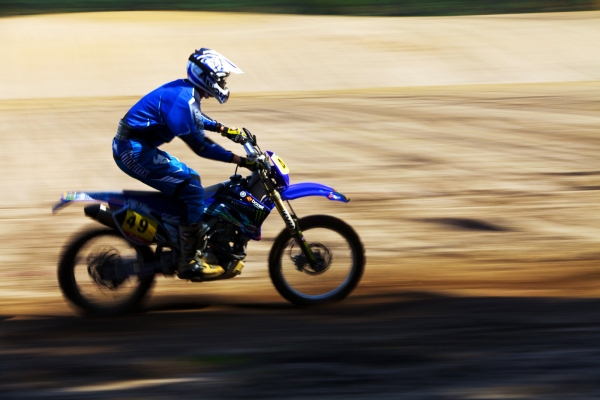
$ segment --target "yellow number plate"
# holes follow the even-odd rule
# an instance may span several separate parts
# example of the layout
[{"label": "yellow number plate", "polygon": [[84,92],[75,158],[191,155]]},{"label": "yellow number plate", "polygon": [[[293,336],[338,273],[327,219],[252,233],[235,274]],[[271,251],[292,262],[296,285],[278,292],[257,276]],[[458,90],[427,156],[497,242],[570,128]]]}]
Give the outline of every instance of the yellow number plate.
[{"label": "yellow number plate", "polygon": [[128,210],[124,221],[121,227],[123,231],[132,235],[140,238],[150,243],[154,238],[156,234],[158,223],[154,220],[145,216],[143,216],[132,210]]},{"label": "yellow number plate", "polygon": [[272,160],[275,165],[277,165],[283,174],[289,174],[290,171],[289,168],[278,155],[274,154],[271,157]]}]

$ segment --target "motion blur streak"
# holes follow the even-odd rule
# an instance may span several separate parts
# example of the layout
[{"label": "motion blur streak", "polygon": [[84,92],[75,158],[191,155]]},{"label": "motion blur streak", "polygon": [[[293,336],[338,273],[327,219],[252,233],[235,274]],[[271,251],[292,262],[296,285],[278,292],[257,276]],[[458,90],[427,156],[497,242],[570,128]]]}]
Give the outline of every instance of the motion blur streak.
[{"label": "motion blur streak", "polygon": [[118,382],[109,383],[97,385],[83,386],[64,389],[60,392],[67,393],[97,392],[110,391],[127,390],[139,388],[144,388],[170,384],[174,384],[185,383],[204,380],[201,378],[178,378],[174,379],[159,379],[137,380]]},{"label": "motion blur streak", "polygon": [[2,61],[0,79],[0,99],[137,96],[186,73],[179,60],[188,58],[191,49],[201,46],[217,49],[223,54],[231,55],[246,73],[229,79],[234,96],[244,93],[335,90],[473,84],[588,81],[600,79],[600,55],[596,45],[600,40],[600,12],[414,18],[251,15],[228,13],[134,12],[106,12],[5,18],[0,21],[0,54]]},{"label": "motion blur streak", "polygon": [[[0,19],[0,185],[0,398],[66,398],[63,388],[93,388],[108,382],[163,380],[176,383],[68,394],[88,398],[370,398],[465,398],[599,399],[600,183],[600,12],[584,13],[442,18],[364,18],[184,13],[106,13],[38,16]],[[270,240],[284,227],[277,218],[266,222],[262,242],[254,243],[242,275],[229,282],[197,285],[160,278],[146,305],[146,313],[118,319],[102,320],[76,317],[61,297],[56,281],[56,260],[70,233],[87,223],[76,206],[53,218],[49,209],[64,190],[147,189],[115,167],[109,147],[120,117],[139,96],[168,80],[183,76],[189,50],[203,45],[230,55],[246,73],[229,80],[233,95],[225,106],[208,101],[202,109],[222,122],[247,127],[261,138],[262,149],[275,149],[290,167],[292,181],[319,181],[332,186],[353,199],[342,207],[314,197],[293,207],[304,216],[316,209],[343,218],[356,228],[366,247],[367,270],[354,295],[338,305],[314,309],[293,308],[277,295],[267,278],[266,261]],[[205,186],[227,179],[234,169],[196,158],[180,141],[164,148],[200,171]],[[221,137],[213,138],[228,148],[235,149]]]}]

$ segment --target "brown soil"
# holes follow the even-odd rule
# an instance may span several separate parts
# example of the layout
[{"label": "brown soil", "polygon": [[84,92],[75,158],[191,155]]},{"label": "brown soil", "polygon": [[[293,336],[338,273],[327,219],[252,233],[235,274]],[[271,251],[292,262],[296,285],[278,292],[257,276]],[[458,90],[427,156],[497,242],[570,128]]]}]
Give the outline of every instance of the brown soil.
[{"label": "brown soil", "polygon": [[[266,221],[263,241],[250,244],[248,262],[241,276],[231,281],[199,284],[159,278],[140,315],[98,320],[79,316],[62,298],[55,277],[58,254],[74,232],[94,224],[74,205],[53,217],[50,208],[64,190],[146,189],[115,167],[109,146],[117,121],[137,98],[124,97],[0,100],[0,163],[2,191],[0,207],[0,398],[220,398],[539,399],[599,397],[600,195],[600,84],[593,81],[577,83],[511,84],[310,92],[248,93],[233,97],[225,106],[207,103],[203,111],[226,124],[245,126],[258,136],[262,148],[274,150],[290,165],[293,181],[318,181],[335,187],[353,200],[346,205],[315,197],[293,203],[297,214],[327,213],[340,217],[356,228],[367,250],[367,269],[361,284],[346,301],[322,308],[295,308],[279,297],[269,280],[265,262],[272,240],[284,225],[275,215]],[[181,142],[175,141],[164,148],[199,171],[206,186],[226,179],[234,171],[230,166],[196,158]],[[214,138],[228,148],[243,152],[220,138]]]}]

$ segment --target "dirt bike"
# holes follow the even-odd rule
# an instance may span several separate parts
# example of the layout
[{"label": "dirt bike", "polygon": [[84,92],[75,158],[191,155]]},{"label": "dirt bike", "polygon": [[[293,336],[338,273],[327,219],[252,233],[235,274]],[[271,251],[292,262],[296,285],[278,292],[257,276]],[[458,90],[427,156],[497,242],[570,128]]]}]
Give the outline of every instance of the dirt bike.
[{"label": "dirt bike", "polygon": [[[340,219],[326,215],[312,215],[299,219],[288,201],[309,196],[323,196],[332,201],[349,202],[349,198],[330,187],[319,183],[307,182],[290,184],[289,168],[278,155],[270,151],[262,152],[257,144],[256,137],[244,128],[248,139],[242,143],[249,160],[256,161],[256,170],[246,177],[234,173],[229,180],[205,188],[205,204],[199,252],[207,263],[221,265],[225,272],[215,277],[192,276],[191,281],[199,282],[232,278],[240,274],[244,265],[248,240],[261,240],[262,225],[273,209],[277,210],[287,226],[275,239],[268,258],[269,275],[275,288],[285,299],[297,305],[314,305],[345,299],[360,282],[365,266],[365,253],[360,238],[352,227]],[[180,202],[157,191],[124,191],[118,192],[65,192],[53,207],[53,213],[74,202],[93,202],[84,207],[84,214],[105,226],[86,230],[76,235],[63,251],[58,264],[58,281],[64,296],[82,311],[100,315],[116,315],[135,309],[151,287],[157,274],[176,275],[180,255],[178,231]]]}]

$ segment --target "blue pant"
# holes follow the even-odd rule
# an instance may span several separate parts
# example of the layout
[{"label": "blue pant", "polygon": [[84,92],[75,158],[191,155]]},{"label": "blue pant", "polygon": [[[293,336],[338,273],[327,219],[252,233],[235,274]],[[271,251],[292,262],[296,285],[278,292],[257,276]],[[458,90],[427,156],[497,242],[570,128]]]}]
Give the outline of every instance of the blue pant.
[{"label": "blue pant", "polygon": [[113,139],[113,155],[119,168],[132,177],[160,191],[165,194],[181,201],[183,206],[180,217],[183,223],[191,223],[200,222],[204,205],[204,193],[198,173],[167,153],[149,144],[145,141],[136,139],[120,140]]}]

